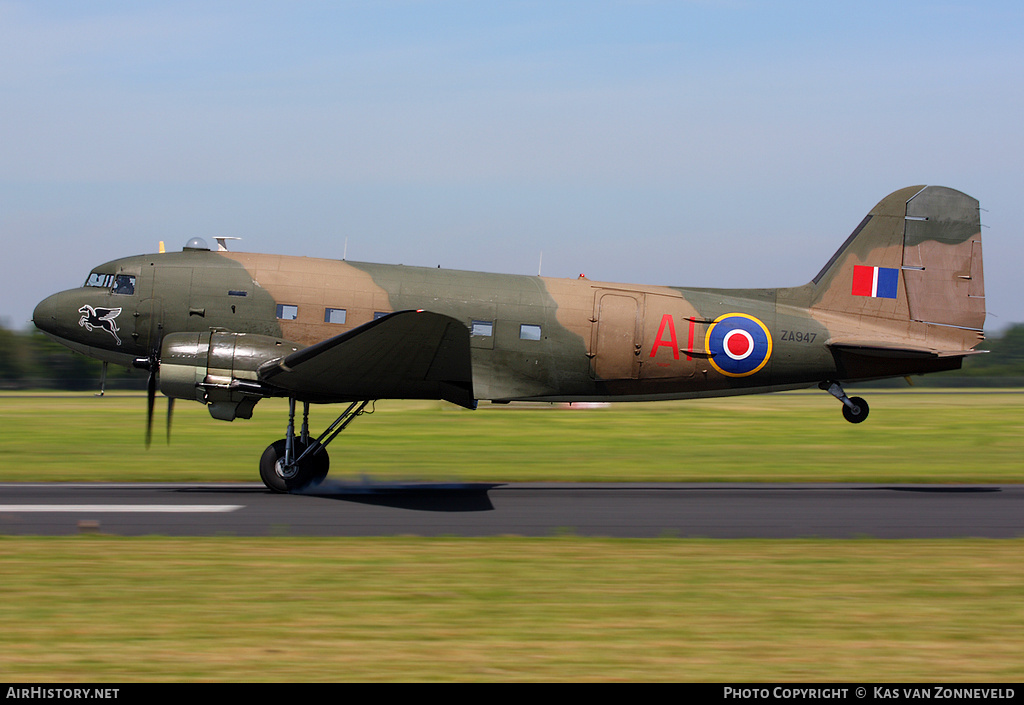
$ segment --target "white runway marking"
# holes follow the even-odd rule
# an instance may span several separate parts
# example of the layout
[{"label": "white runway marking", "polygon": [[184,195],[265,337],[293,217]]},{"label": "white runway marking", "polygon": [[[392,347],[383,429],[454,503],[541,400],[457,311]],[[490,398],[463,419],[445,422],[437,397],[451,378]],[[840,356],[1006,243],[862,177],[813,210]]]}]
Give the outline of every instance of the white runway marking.
[{"label": "white runway marking", "polygon": [[16,512],[21,513],[217,513],[232,512],[244,507],[244,505],[175,505],[155,504],[151,505],[109,504],[92,504],[72,505],[50,504],[35,504],[11,505],[0,505],[0,513]]}]

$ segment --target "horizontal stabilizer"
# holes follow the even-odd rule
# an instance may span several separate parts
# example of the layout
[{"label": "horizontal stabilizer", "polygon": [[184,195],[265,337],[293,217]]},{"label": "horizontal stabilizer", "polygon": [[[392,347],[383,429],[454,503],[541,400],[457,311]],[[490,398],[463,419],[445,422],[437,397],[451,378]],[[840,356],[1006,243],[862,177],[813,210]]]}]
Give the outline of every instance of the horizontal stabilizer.
[{"label": "horizontal stabilizer", "polygon": [[911,346],[881,342],[853,341],[830,341],[826,344],[831,348],[851,353],[874,357],[905,358],[911,357],[934,358],[961,357],[988,352],[983,350],[941,350],[918,346]]},{"label": "horizontal stabilizer", "polygon": [[864,380],[961,369],[963,358],[983,351],[967,349],[940,349],[898,342],[851,340],[831,340],[826,343],[835,360],[838,376],[843,380]]},{"label": "horizontal stabilizer", "polygon": [[347,332],[264,365],[258,371],[260,380],[288,392],[301,400],[331,402],[370,399],[442,399],[470,408],[474,408],[468,327],[452,317],[427,311],[398,311]]}]

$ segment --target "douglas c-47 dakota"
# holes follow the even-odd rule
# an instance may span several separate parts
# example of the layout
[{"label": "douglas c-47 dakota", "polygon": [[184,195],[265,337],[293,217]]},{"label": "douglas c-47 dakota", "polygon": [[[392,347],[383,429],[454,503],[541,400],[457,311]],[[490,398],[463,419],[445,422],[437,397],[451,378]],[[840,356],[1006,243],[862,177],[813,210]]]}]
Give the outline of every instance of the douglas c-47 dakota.
[{"label": "douglas c-47 dakota", "polygon": [[[212,250],[195,238],[180,252],[126,257],[93,268],[83,287],[51,295],[35,308],[34,325],[69,348],[105,361],[148,370],[149,429],[157,386],[166,397],[200,401],[216,419],[250,418],[257,402],[264,397],[287,397],[290,402],[285,438],[271,444],[260,458],[260,475],[268,488],[282,493],[321,482],[330,468],[326,447],[373,399],[440,399],[473,409],[479,400],[561,402],[662,400],[772,392],[818,386],[841,401],[844,418],[858,424],[869,415],[866,401],[845,394],[843,383],[956,369],[983,339],[985,305],[978,201],[949,188],[915,186],[896,191],[877,204],[811,282],[799,287],[767,289],[714,289],[640,285],[463,271]],[[309,433],[309,404],[348,404],[318,437]],[[302,425],[296,430],[296,401],[302,403]]]}]

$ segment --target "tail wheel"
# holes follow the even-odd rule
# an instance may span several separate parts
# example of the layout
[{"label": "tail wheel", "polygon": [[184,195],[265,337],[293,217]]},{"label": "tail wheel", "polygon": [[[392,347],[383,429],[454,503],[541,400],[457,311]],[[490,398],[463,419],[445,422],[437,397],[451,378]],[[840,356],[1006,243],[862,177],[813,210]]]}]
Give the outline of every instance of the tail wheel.
[{"label": "tail wheel", "polygon": [[[267,447],[260,460],[260,476],[265,485],[274,492],[285,493],[319,485],[326,477],[329,471],[329,457],[324,449],[303,459],[301,463],[288,467],[285,462],[286,439],[281,439]],[[301,456],[308,446],[296,437],[294,453],[296,457]],[[316,441],[310,441],[311,445]]]},{"label": "tail wheel", "polygon": [[852,397],[849,399],[853,406],[851,407],[844,404],[841,408],[845,419],[852,423],[861,423],[866,419],[869,413],[869,407],[867,403],[863,398],[857,397]]}]

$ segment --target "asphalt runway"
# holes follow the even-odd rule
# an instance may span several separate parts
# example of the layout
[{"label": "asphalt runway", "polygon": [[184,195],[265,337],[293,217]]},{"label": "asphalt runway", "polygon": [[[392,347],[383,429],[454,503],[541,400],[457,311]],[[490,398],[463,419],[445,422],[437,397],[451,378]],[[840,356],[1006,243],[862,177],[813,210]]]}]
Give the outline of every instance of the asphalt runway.
[{"label": "asphalt runway", "polygon": [[452,484],[330,481],[316,491],[302,495],[276,495],[259,484],[158,484],[0,483],[0,535],[67,535],[89,532],[117,535],[216,536],[489,536],[502,535],[539,536],[567,535],[621,537],[791,538],[810,537],[851,538],[1007,538],[1024,536],[1024,485],[729,484],[504,484],[500,483]]}]

